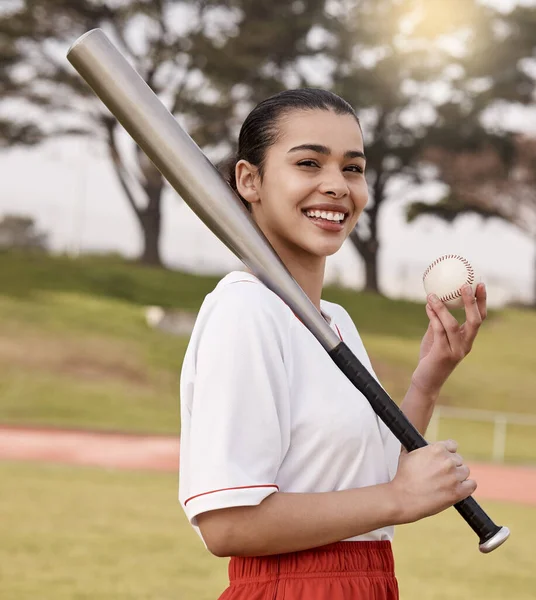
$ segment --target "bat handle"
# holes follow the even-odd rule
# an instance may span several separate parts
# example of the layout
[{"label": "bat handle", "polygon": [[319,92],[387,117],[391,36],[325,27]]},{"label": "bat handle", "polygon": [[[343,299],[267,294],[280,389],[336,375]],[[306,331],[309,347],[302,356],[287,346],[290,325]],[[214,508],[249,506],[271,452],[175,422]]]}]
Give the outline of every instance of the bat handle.
[{"label": "bat handle", "polygon": [[[367,399],[376,413],[406,449],[410,451],[426,446],[427,442],[387,393],[346,345],[342,342],[328,352],[332,359],[353,384]],[[471,496],[455,504],[455,508],[478,536],[480,541],[479,546],[480,552],[489,553],[503,543],[510,535],[509,529],[495,524],[475,500]]]},{"label": "bat handle", "polygon": [[508,539],[510,532],[508,527],[500,526],[496,525],[471,495],[469,497],[455,504],[454,507],[479,537],[479,550],[483,553],[489,553],[495,549]]}]

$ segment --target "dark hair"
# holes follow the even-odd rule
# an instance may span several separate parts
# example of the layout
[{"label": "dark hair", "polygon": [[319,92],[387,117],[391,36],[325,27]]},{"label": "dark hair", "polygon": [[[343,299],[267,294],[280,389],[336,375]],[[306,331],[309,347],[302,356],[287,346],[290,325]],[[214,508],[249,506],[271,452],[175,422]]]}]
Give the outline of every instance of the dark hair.
[{"label": "dark hair", "polygon": [[282,116],[294,110],[330,110],[338,114],[348,114],[354,117],[360,128],[360,122],[352,106],[343,99],[330,91],[312,88],[284,90],[272,96],[259,103],[249,114],[242,125],[239,135],[238,148],[235,157],[228,162],[228,172],[227,179],[229,184],[250,211],[251,206],[245,199],[241,197],[237,189],[235,173],[236,164],[241,160],[245,160],[258,167],[261,179],[263,175],[264,165],[267,149],[277,141],[278,133],[278,125]]}]

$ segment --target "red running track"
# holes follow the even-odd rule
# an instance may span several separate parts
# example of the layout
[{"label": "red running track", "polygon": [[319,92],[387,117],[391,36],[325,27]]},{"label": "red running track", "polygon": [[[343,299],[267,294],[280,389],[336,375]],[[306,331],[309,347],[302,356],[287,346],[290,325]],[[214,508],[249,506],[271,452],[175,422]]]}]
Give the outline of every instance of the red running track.
[{"label": "red running track", "polygon": [[[18,426],[0,426],[0,459],[14,461],[36,461],[52,463],[63,463],[110,468],[137,470],[141,469],[176,472],[178,468],[179,446],[178,437],[137,435],[120,433],[108,433],[91,431],[17,427]],[[536,506],[536,468],[482,463],[470,463],[471,475],[478,483],[478,488],[474,495],[475,499],[506,501]]]}]

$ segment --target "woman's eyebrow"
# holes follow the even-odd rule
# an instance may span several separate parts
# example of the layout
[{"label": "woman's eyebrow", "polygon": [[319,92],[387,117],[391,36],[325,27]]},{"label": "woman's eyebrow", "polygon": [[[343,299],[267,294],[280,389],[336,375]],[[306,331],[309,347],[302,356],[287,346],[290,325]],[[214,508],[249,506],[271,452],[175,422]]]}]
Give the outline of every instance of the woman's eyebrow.
[{"label": "woman's eyebrow", "polygon": [[[300,151],[307,150],[326,155],[331,155],[331,150],[326,146],[318,144],[301,144],[290,149],[288,152],[289,153]],[[366,160],[365,154],[361,151],[357,150],[350,150],[344,153],[344,158],[362,158]]]}]

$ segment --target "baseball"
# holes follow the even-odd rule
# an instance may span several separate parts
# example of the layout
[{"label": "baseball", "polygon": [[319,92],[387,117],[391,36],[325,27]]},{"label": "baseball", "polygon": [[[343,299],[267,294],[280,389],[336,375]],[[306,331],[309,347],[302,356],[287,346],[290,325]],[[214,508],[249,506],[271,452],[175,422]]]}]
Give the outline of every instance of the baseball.
[{"label": "baseball", "polygon": [[474,293],[476,293],[477,282],[474,270],[472,266],[466,258],[456,254],[449,254],[440,257],[433,261],[424,272],[423,279],[424,287],[427,295],[433,293],[437,295],[440,299],[449,309],[462,308],[464,304],[462,297],[461,288],[466,284],[471,284]]}]

